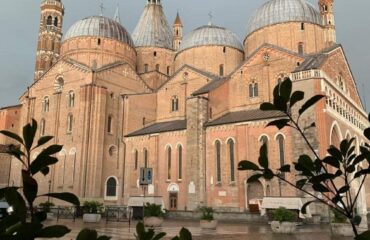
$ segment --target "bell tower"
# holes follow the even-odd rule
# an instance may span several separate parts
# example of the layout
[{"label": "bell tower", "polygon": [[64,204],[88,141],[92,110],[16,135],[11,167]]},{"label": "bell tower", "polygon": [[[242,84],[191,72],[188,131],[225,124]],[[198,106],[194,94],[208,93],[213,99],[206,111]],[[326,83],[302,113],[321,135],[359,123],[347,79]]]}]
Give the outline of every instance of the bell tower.
[{"label": "bell tower", "polygon": [[334,0],[320,0],[319,2],[320,12],[322,17],[323,25],[325,28],[325,41],[328,46],[330,46],[336,43],[336,32],[334,14]]},{"label": "bell tower", "polygon": [[179,15],[179,13],[178,12],[173,26],[173,42],[174,50],[177,51],[179,50],[181,43],[181,42],[183,38],[183,27],[181,19]]},{"label": "bell tower", "polygon": [[36,63],[34,77],[35,82],[37,80],[58,60],[60,51],[62,36],[62,28],[64,12],[64,7],[61,0],[42,0],[41,7],[41,15],[39,27],[38,44],[37,43]]}]

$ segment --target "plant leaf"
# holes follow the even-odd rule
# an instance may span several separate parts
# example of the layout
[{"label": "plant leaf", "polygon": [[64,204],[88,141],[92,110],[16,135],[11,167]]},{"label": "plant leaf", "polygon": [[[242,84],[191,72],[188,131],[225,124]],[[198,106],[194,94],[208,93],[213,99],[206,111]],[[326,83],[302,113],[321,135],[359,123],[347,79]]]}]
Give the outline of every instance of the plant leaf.
[{"label": "plant leaf", "polygon": [[50,193],[42,195],[40,196],[50,197],[65,201],[66,202],[70,203],[74,205],[79,206],[80,204],[80,202],[77,196],[71,193],[65,192],[63,193]]},{"label": "plant leaf", "polygon": [[360,235],[355,238],[355,240],[369,240],[370,238],[370,231],[367,231],[360,234]]},{"label": "plant leaf", "polygon": [[24,143],[22,138],[18,135],[12,132],[4,130],[3,130],[1,131],[0,132],[0,133],[6,136],[15,140],[23,145]]},{"label": "plant leaf", "polygon": [[283,166],[279,169],[279,171],[284,173],[289,172],[290,172],[291,166],[288,164]]},{"label": "plant leaf", "polygon": [[266,102],[267,103],[262,103],[260,106],[260,110],[265,111],[274,111],[278,110],[276,108],[272,103]]},{"label": "plant leaf", "polygon": [[186,228],[182,228],[180,231],[180,238],[178,239],[183,240],[192,240],[192,236],[191,232],[187,229]]},{"label": "plant leaf", "polygon": [[238,170],[242,171],[247,170],[251,170],[256,171],[260,170],[258,166],[254,163],[249,161],[241,161],[238,166]]},{"label": "plant leaf", "polygon": [[264,167],[262,168],[267,169],[269,165],[268,159],[267,155],[268,157],[267,150],[268,152],[267,145],[265,142],[261,147],[260,150],[260,155],[258,160],[261,167]]},{"label": "plant leaf", "polygon": [[262,174],[254,174],[256,175],[252,175],[252,176],[248,178],[247,183],[251,183],[256,182],[264,175]]},{"label": "plant leaf", "polygon": [[340,168],[340,164],[339,160],[332,156],[328,156],[324,158],[323,161],[325,163],[329,165],[339,169]]},{"label": "plant leaf", "polygon": [[39,147],[47,143],[55,137],[52,136],[45,136],[41,137],[38,141],[37,146],[35,148]]},{"label": "plant leaf", "polygon": [[23,188],[23,192],[26,199],[29,204],[34,202],[35,199],[37,195],[38,189],[38,184],[36,180],[32,177],[31,177],[27,171],[23,170],[22,171]]},{"label": "plant leaf", "polygon": [[341,194],[348,192],[350,189],[350,187],[348,186],[344,186],[338,190],[338,193]]},{"label": "plant leaf", "polygon": [[325,96],[323,95],[318,95],[314,96],[305,102],[302,107],[301,107],[299,111],[299,115],[302,115],[305,111],[311,107],[323,98],[325,98]]},{"label": "plant leaf", "polygon": [[289,126],[290,119],[279,119],[268,123],[267,127],[271,126],[275,126],[280,130],[287,126]]},{"label": "plant leaf", "polygon": [[58,161],[58,159],[54,157],[46,156],[45,157],[41,156],[42,157],[38,157],[31,163],[30,170],[32,174],[33,175],[37,173],[43,169],[44,169],[49,166],[57,163]]},{"label": "plant leaf", "polygon": [[95,240],[97,239],[97,235],[98,235],[96,231],[97,230],[91,230],[86,228],[82,230],[81,230],[76,239],[77,240]]},{"label": "plant leaf", "polygon": [[300,189],[302,189],[307,182],[309,180],[305,179],[300,179],[302,180],[298,180],[296,183],[296,187]]},{"label": "plant leaf", "polygon": [[55,225],[53,226],[49,226],[42,229],[38,232],[37,237],[40,238],[60,238],[72,231],[65,226],[59,225]]},{"label": "plant leaf", "polygon": [[37,122],[33,119],[32,118],[32,122],[28,124],[23,127],[23,132],[24,146],[29,152],[32,147],[34,140],[37,129]]},{"label": "plant leaf", "polygon": [[292,81],[288,78],[281,83],[280,88],[280,95],[284,100],[287,103],[290,99],[290,98],[292,91]]},{"label": "plant leaf", "polygon": [[304,92],[300,91],[297,91],[293,92],[293,93],[290,99],[290,107],[292,107],[298,102],[304,99]]},{"label": "plant leaf", "polygon": [[362,221],[362,217],[357,215],[353,218],[353,223],[357,226],[359,226],[360,225]]},{"label": "plant leaf", "polygon": [[323,185],[321,184],[313,184],[313,186],[312,186],[314,190],[321,193],[328,192],[329,192],[329,189]]}]

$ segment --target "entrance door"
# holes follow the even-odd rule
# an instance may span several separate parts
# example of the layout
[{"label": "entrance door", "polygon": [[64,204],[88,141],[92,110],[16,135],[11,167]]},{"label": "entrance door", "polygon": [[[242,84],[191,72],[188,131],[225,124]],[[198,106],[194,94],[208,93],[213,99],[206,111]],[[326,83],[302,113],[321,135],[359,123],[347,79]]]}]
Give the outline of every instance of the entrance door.
[{"label": "entrance door", "polygon": [[171,210],[177,210],[178,200],[178,193],[170,193],[169,197],[170,209]]}]

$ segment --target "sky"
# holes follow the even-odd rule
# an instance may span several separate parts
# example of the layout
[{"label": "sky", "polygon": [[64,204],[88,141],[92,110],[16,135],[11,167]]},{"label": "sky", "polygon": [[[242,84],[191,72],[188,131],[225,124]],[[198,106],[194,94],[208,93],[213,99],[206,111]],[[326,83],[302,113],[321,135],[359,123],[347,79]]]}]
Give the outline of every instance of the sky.
[{"label": "sky", "polygon": [[[18,104],[18,98],[33,81],[37,39],[40,15],[40,0],[11,0],[2,2],[0,8],[0,34],[1,38],[0,45],[0,107]],[[367,92],[370,88],[370,16],[369,12],[370,6],[370,0],[357,0],[353,1],[343,0],[335,0],[335,16],[337,31],[337,42],[342,44],[351,67],[361,96],[366,106],[370,109],[370,97]],[[184,27],[185,34],[194,29],[209,22],[209,13],[212,12],[214,24],[228,28],[235,32],[242,41],[244,39],[249,18],[257,8],[267,0],[162,0],[164,11],[171,25],[174,21],[177,11],[180,13]],[[99,5],[104,4],[104,15],[112,18],[118,3],[123,26],[131,33],[138,21],[144,7],[146,0],[62,0],[65,6],[65,12],[63,30],[64,34],[72,24],[78,20],[88,16],[100,14]],[[318,0],[307,0],[316,6]]]}]

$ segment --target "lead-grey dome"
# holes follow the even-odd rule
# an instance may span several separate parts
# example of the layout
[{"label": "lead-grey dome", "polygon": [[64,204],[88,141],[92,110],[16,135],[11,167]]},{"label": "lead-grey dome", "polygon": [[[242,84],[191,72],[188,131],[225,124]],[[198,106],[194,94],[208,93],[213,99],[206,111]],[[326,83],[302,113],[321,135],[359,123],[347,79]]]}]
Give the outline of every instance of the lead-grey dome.
[{"label": "lead-grey dome", "polygon": [[72,38],[84,36],[92,36],[109,38],[117,40],[125,43],[133,47],[134,45],[131,37],[124,27],[118,22],[109,18],[101,16],[93,16],[78,21],[70,27],[66,34],[65,33],[64,41]]},{"label": "lead-grey dome", "polygon": [[264,27],[275,24],[289,22],[306,22],[315,24],[322,25],[322,19],[319,11],[315,8],[309,3],[304,0],[270,0],[261,7],[254,13],[249,22],[248,27],[248,35],[253,32]]},{"label": "lead-grey dome", "polygon": [[218,45],[225,46],[237,49],[243,52],[243,46],[236,34],[226,28],[220,27],[213,25],[208,25],[197,28],[185,36],[181,44],[179,51],[182,51],[191,48],[201,46],[214,45]]}]

